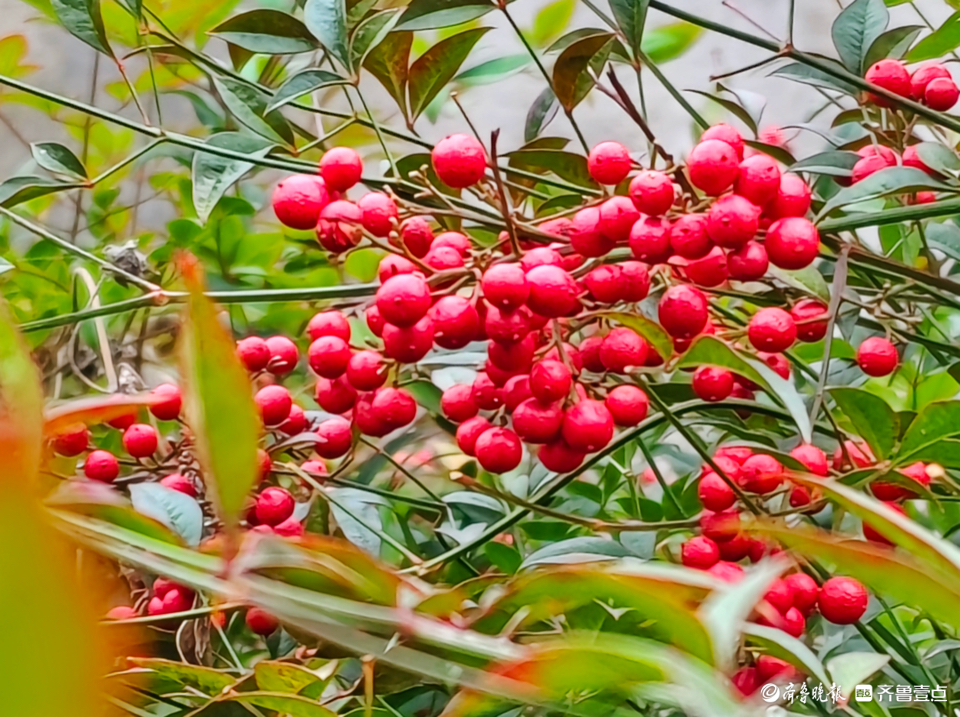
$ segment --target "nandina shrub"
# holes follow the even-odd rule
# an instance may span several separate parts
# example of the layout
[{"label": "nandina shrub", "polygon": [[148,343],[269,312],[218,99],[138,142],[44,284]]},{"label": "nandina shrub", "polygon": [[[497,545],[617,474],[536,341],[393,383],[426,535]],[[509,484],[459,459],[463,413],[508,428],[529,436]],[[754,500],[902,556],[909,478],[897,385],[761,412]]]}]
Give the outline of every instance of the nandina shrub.
[{"label": "nandina shrub", "polygon": [[[22,485],[42,487],[51,522],[77,546],[85,593],[109,596],[102,610],[114,644],[113,703],[134,714],[379,712],[421,717],[529,710],[546,713],[752,714],[776,701],[796,713],[898,713],[902,696],[945,715],[955,685],[960,569],[956,545],[960,418],[956,369],[958,236],[957,84],[941,56],[951,50],[953,17],[940,30],[892,27],[883,0],[853,0],[832,23],[837,60],[795,48],[791,3],[788,41],[775,42],[660,0],[610,0],[609,7],[584,6],[604,29],[561,27],[569,2],[550,4],[524,29],[510,5],[416,0],[406,5],[310,0],[292,10],[53,3],[49,14],[120,80],[107,88],[124,106],[61,96],[23,79],[22,39],[7,38],[6,99],[69,111],[78,151],[24,128],[38,172],[0,184],[7,257],[0,280],[13,317],[0,324],[0,446]],[[530,101],[486,84],[521,69],[543,83],[516,144],[464,113],[458,131],[443,137],[432,122],[467,90],[497,102]],[[687,93],[659,68],[707,31],[768,53],[706,93]],[[762,124],[763,99],[746,88],[758,69],[813,86],[822,106],[783,129]],[[37,632],[7,650],[37,675],[49,672],[33,645],[58,646],[37,599],[0,574],[2,612]],[[696,132],[693,146],[664,146],[647,114],[646,82],[663,84]],[[594,137],[582,114],[601,94],[623,132]],[[31,583],[72,595],[67,571],[41,561]],[[895,685],[898,705],[860,708],[861,686]],[[18,677],[0,691],[2,705],[48,699]],[[137,223],[143,201],[175,211],[164,228]],[[476,59],[515,35],[527,54]],[[19,490],[6,505],[34,517],[38,508]],[[6,543],[3,566],[31,548]],[[56,228],[65,209],[75,216],[69,237]],[[183,132],[185,98],[200,123]],[[34,373],[14,326],[32,341]]]}]

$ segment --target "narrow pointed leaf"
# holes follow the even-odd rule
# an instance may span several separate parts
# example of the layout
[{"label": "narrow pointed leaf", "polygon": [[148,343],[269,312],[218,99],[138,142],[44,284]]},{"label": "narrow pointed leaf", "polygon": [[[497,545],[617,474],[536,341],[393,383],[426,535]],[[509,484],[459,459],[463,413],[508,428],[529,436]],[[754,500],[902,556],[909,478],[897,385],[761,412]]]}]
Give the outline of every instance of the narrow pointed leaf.
[{"label": "narrow pointed leaf", "polygon": [[49,436],[58,434],[79,424],[93,425],[107,422],[125,416],[142,407],[148,407],[162,401],[163,397],[155,395],[151,391],[139,394],[121,394],[103,395],[71,400],[51,407],[45,413],[44,433]]},{"label": "narrow pointed leaf", "polygon": [[397,29],[410,31],[438,29],[457,25],[474,20],[494,10],[496,6],[488,0],[414,0],[407,7],[397,24]]},{"label": "narrow pointed leaf", "polygon": [[889,58],[894,59],[902,59],[923,29],[920,25],[908,25],[887,30],[875,40],[870,47],[865,57],[863,65],[867,69],[880,60]]},{"label": "narrow pointed leaf", "polygon": [[910,425],[903,437],[898,454],[898,462],[903,465],[913,460],[912,455],[947,438],[960,435],[960,401],[945,401],[932,403],[925,407]]},{"label": "narrow pointed leaf", "polygon": [[40,166],[54,173],[69,176],[73,178],[87,179],[87,171],[81,162],[71,150],[62,144],[50,142],[43,143],[32,143],[31,148],[34,159]]},{"label": "narrow pointed leaf", "polygon": [[251,52],[271,54],[292,54],[311,51],[317,48],[317,41],[301,21],[290,14],[271,9],[255,9],[232,17],[207,32]]},{"label": "narrow pointed leaf", "polygon": [[[229,188],[253,168],[255,162],[248,162],[206,153],[200,150],[195,153],[192,168],[192,198],[197,215],[201,222],[205,223],[218,202]],[[207,140],[207,144],[248,154],[253,158],[261,158],[269,152],[273,145],[265,139],[233,132],[224,132],[212,136]]]},{"label": "narrow pointed leaf", "polygon": [[831,32],[834,44],[840,57],[847,69],[856,74],[861,75],[865,72],[864,59],[875,40],[885,31],[889,21],[889,14],[883,0],[855,0],[838,15],[833,24]]},{"label": "narrow pointed leaf", "polygon": [[270,96],[258,88],[227,76],[214,76],[214,83],[218,92],[229,110],[240,122],[267,139],[292,145],[294,141],[292,129],[284,117],[277,110],[267,111],[268,104],[271,100]]},{"label": "narrow pointed leaf", "polygon": [[101,13],[99,0],[51,0],[51,5],[57,18],[70,33],[97,51],[109,56],[113,55],[106,34]]},{"label": "narrow pointed leaf", "polygon": [[367,54],[383,40],[392,29],[399,17],[399,9],[392,9],[375,13],[361,22],[354,31],[350,41],[350,67],[352,71],[358,72]]},{"label": "narrow pointed leaf", "polygon": [[349,62],[347,40],[346,9],[344,0],[307,0],[303,10],[307,28],[334,59],[338,61],[343,67],[349,67]]},{"label": "narrow pointed leaf", "polygon": [[413,63],[409,71],[409,97],[411,118],[416,119],[437,95],[456,74],[474,46],[490,28],[476,28],[458,34],[441,41],[432,47]]},{"label": "narrow pointed leaf", "polygon": [[941,57],[960,45],[960,12],[955,12],[935,31],[921,40],[908,54],[906,58],[908,62],[917,62]]},{"label": "narrow pointed leaf", "polygon": [[883,398],[864,390],[847,387],[829,389],[830,394],[844,414],[849,418],[857,432],[867,442],[877,459],[886,459],[892,452],[899,433],[899,418]]},{"label": "narrow pointed leaf", "polygon": [[896,166],[882,169],[850,187],[842,189],[826,202],[818,215],[818,219],[825,217],[834,210],[853,204],[894,194],[904,194],[924,190],[947,192],[957,192],[957,188],[945,184],[929,176],[925,171],[912,167]]},{"label": "narrow pointed leaf", "polygon": [[524,142],[530,142],[537,138],[541,132],[551,121],[559,110],[559,104],[552,89],[548,86],[536,98],[527,113],[524,130]]},{"label": "narrow pointed leaf", "polygon": [[409,60],[413,39],[413,32],[395,30],[389,34],[366,55],[363,65],[384,87],[397,104],[404,117],[408,117],[407,89],[409,70]]},{"label": "narrow pointed leaf", "polygon": [[645,22],[650,0],[611,0],[610,6],[617,24],[635,57],[641,46],[641,41],[643,37]]},{"label": "narrow pointed leaf", "polygon": [[267,113],[295,100],[305,94],[322,88],[347,83],[345,79],[329,71],[312,69],[300,72],[290,77],[279,87],[266,108]]},{"label": "narrow pointed leaf", "polygon": [[565,109],[572,110],[586,94],[593,85],[593,81],[587,72],[592,60],[607,47],[614,37],[611,33],[597,33],[585,37],[569,45],[562,51],[553,68],[553,86],[558,100]]}]

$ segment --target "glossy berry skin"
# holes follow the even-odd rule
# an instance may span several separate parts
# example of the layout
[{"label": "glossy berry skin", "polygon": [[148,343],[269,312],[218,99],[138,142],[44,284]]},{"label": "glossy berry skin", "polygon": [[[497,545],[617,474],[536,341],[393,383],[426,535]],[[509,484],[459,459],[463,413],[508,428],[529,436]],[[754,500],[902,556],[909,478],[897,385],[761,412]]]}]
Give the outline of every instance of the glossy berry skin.
[{"label": "glossy berry skin", "polygon": [[[892,59],[884,59],[873,64],[867,71],[865,75],[866,80],[894,94],[904,97],[909,97],[911,93],[911,79],[902,62]],[[884,97],[870,93],[869,97],[876,105],[887,107],[892,106],[891,102]]]},{"label": "glossy berry skin", "polygon": [[705,257],[697,260],[689,261],[683,271],[690,282],[701,286],[710,287],[718,286],[727,280],[728,276],[727,261],[727,256],[719,246],[715,246]]},{"label": "glossy berry skin", "polygon": [[375,392],[372,400],[371,407],[381,421],[392,430],[408,425],[416,419],[417,403],[409,392],[402,388],[384,387]]},{"label": "glossy berry skin", "polygon": [[696,536],[685,542],[681,547],[681,563],[687,567],[708,570],[719,561],[720,555],[717,543],[703,536]]},{"label": "glossy berry skin", "polygon": [[[630,198],[620,195],[615,195],[601,204],[599,208],[599,221],[598,228],[601,236],[614,243],[625,243],[628,239],[630,230],[635,222],[639,220],[640,213]],[[574,233],[577,229],[576,214],[574,220]],[[573,240],[573,233],[571,233],[571,243]]]},{"label": "glossy berry skin", "polygon": [[309,175],[294,175],[279,182],[274,191],[272,198],[273,209],[279,221],[285,226],[300,230],[309,230],[315,228],[320,212],[329,201],[329,195],[323,180],[318,177]]},{"label": "glossy berry skin", "polygon": [[572,383],[572,376],[569,368],[562,361],[552,360],[542,360],[535,364],[530,373],[529,383],[531,394],[540,401],[547,403],[564,399],[569,393]]},{"label": "glossy berry skin", "polygon": [[312,342],[308,350],[308,362],[312,370],[319,376],[330,379],[341,377],[345,372],[352,353],[348,343],[338,336],[321,336]]},{"label": "glossy berry skin", "polygon": [[764,243],[770,262],[779,268],[791,270],[802,269],[811,264],[818,255],[820,241],[817,229],[809,220],[801,217],[788,217],[774,222],[768,230]]},{"label": "glossy berry skin", "polygon": [[433,231],[429,223],[422,217],[414,216],[406,219],[401,223],[399,231],[399,242],[415,257],[422,258],[426,255],[434,238]]},{"label": "glossy berry skin", "polygon": [[912,145],[905,148],[902,157],[902,162],[904,166],[911,167],[918,169],[933,177],[941,177],[941,175],[923,162],[919,155],[916,145]]},{"label": "glossy berry skin", "polygon": [[617,185],[626,178],[631,168],[631,162],[628,149],[618,142],[606,141],[598,144],[591,149],[587,161],[587,170],[593,180],[602,185]]},{"label": "glossy berry skin", "polygon": [[793,598],[793,605],[804,614],[809,614],[815,606],[817,602],[820,590],[815,580],[805,573],[798,572],[787,576],[783,580],[788,585],[792,592]]},{"label": "glossy berry skin", "polygon": [[501,310],[511,312],[524,305],[531,291],[523,269],[519,264],[496,264],[485,271],[481,280],[481,287],[484,298],[487,302]]},{"label": "glossy berry skin", "polygon": [[740,163],[738,176],[735,183],[734,192],[759,207],[765,206],[776,198],[781,185],[781,173],[777,162],[767,154],[759,153],[745,159]]},{"label": "glossy berry skin", "polygon": [[358,183],[361,177],[363,168],[362,160],[355,150],[345,147],[335,147],[326,151],[322,157],[319,164],[320,172],[328,189],[336,191],[345,191]]},{"label": "glossy berry skin", "polygon": [[650,279],[648,269],[643,263],[631,260],[619,262],[620,275],[619,280],[619,288],[622,300],[629,302],[636,302],[641,301],[647,297],[650,287]]},{"label": "glossy berry skin", "polygon": [[632,427],[637,425],[646,418],[649,410],[649,400],[645,392],[637,386],[626,384],[615,386],[608,394],[604,402],[616,425],[623,427]]},{"label": "glossy berry skin", "polygon": [[642,367],[645,363],[648,347],[644,339],[631,329],[625,328],[614,328],[604,339],[600,347],[600,360],[608,371],[615,373],[627,373],[629,369]]},{"label": "glossy berry skin", "polygon": [[465,134],[453,134],[437,143],[431,153],[431,160],[434,170],[441,181],[452,188],[461,189],[474,185],[484,177],[487,161],[483,146],[473,137]]},{"label": "glossy berry skin", "polygon": [[764,495],[774,491],[783,481],[783,467],[774,457],[763,454],[757,454],[749,458],[742,464],[739,482],[745,489],[757,494]]},{"label": "glossy berry skin", "polygon": [[622,300],[622,271],[619,265],[602,265],[592,270],[584,277],[583,282],[593,299],[601,303],[612,304]]},{"label": "glossy berry skin", "polygon": [[724,400],[729,397],[733,390],[734,378],[731,372],[723,368],[712,366],[701,366],[694,373],[692,381],[692,387],[696,395],[704,401],[713,402]]},{"label": "glossy berry skin", "polygon": [[347,413],[354,405],[357,398],[357,391],[349,382],[344,375],[333,380],[319,378],[315,390],[315,398],[320,408],[329,413],[338,414]]},{"label": "glossy berry skin", "polygon": [[768,307],[756,312],[748,324],[747,333],[750,343],[758,350],[768,352],[781,352],[789,348],[795,342],[797,333],[796,326],[792,317],[789,313],[778,307]]},{"label": "glossy berry skin", "polygon": [[295,502],[292,496],[287,490],[277,487],[268,487],[261,492],[257,498],[256,507],[256,516],[259,523],[274,526],[284,521],[292,515],[295,507]]},{"label": "glossy berry skin", "polygon": [[489,472],[498,474],[508,472],[519,466],[522,456],[522,446],[519,438],[515,432],[507,428],[497,427],[490,427],[477,437],[474,446],[474,454],[481,466]]},{"label": "glossy berry skin", "polygon": [[313,342],[322,336],[335,336],[346,342],[350,342],[351,334],[351,327],[345,316],[339,311],[332,310],[317,313],[310,320],[306,328],[306,333]]},{"label": "glossy berry skin", "polygon": [[124,433],[122,439],[124,447],[130,455],[136,458],[145,458],[151,456],[156,452],[158,445],[158,436],[156,431],[152,426],[145,424],[132,424]]},{"label": "glossy berry skin", "polygon": [[741,247],[727,253],[727,269],[729,278],[740,281],[753,281],[761,279],[767,272],[769,265],[768,255],[763,245],[755,241],[748,241]]},{"label": "glossy berry skin", "polygon": [[270,360],[271,355],[269,347],[264,340],[258,337],[248,337],[238,341],[236,353],[239,359],[246,369],[252,373],[258,372],[266,368]]},{"label": "glossy berry skin", "polygon": [[477,416],[463,422],[457,429],[455,438],[459,449],[465,454],[472,457],[476,456],[474,450],[476,442],[480,435],[491,427],[489,420],[481,416]]},{"label": "glossy berry skin", "polygon": [[72,457],[78,456],[86,450],[89,444],[90,434],[86,426],[82,424],[73,425],[54,437],[53,444],[54,451],[61,456]]},{"label": "glossy berry skin", "polygon": [[868,603],[868,595],[864,586],[857,580],[847,577],[833,577],[824,582],[820,590],[818,601],[820,611],[824,618],[833,623],[843,625],[852,624],[858,621],[866,611]]},{"label": "glossy berry skin", "polygon": [[326,459],[334,459],[345,455],[353,445],[353,434],[350,422],[340,417],[332,417],[320,423],[315,430],[316,440],[314,449],[319,456]]},{"label": "glossy berry skin", "polygon": [[[599,207],[591,206],[579,210],[573,217],[569,238],[571,247],[577,254],[587,257],[600,257],[610,252],[615,246],[615,241],[601,233],[601,211]],[[629,232],[630,227],[626,226],[625,231]],[[619,231],[621,227],[617,226],[613,227]],[[629,209],[636,211],[631,204]]]},{"label": "glossy berry skin", "polygon": [[731,583],[737,582],[744,577],[744,572],[742,567],[737,564],[721,560],[706,571],[716,578],[724,582]]},{"label": "glossy berry skin", "polygon": [[272,336],[265,340],[266,345],[270,352],[270,359],[267,367],[270,372],[278,376],[284,375],[291,372],[296,368],[299,358],[299,352],[295,343],[285,336]]},{"label": "glossy berry skin", "polygon": [[355,203],[345,200],[337,200],[331,202],[321,210],[316,229],[317,240],[324,249],[334,254],[341,254],[356,246],[362,238],[362,214],[359,208]]},{"label": "glossy berry skin", "polygon": [[480,322],[478,311],[469,300],[464,297],[453,295],[449,295],[439,299],[429,310],[428,315],[433,324],[434,330],[434,341],[440,347],[450,349],[457,349],[462,348],[478,337]]},{"label": "glossy berry skin", "polygon": [[951,76],[948,70],[941,63],[930,63],[916,69],[911,75],[910,86],[911,90],[910,95],[912,99],[923,102],[924,94],[927,85],[933,80],[939,78],[950,78]]},{"label": "glossy berry skin", "polygon": [[391,324],[385,324],[382,334],[385,356],[401,363],[415,363],[424,358],[433,346],[434,338],[434,326],[432,321],[429,317],[425,316],[412,326],[406,327],[398,327]]},{"label": "glossy berry skin", "polygon": [[541,316],[555,318],[567,315],[579,305],[579,291],[575,282],[568,272],[558,266],[542,265],[529,270],[526,275],[530,290],[527,305],[532,311]]},{"label": "glossy berry skin", "polygon": [[452,421],[459,423],[467,420],[477,415],[479,408],[473,399],[471,386],[462,384],[453,386],[442,393],[441,400],[441,409],[444,415]]},{"label": "glossy berry skin", "polygon": [[960,90],[951,78],[936,78],[927,84],[924,93],[924,103],[932,109],[938,111],[947,111],[953,108],[960,97]]},{"label": "glossy berry skin", "polygon": [[787,172],[781,175],[779,187],[775,197],[765,210],[770,217],[776,219],[788,217],[804,217],[809,210],[811,202],[811,189],[802,178],[795,174]]},{"label": "glossy berry skin", "polygon": [[708,510],[716,512],[721,512],[731,507],[736,502],[736,495],[733,490],[720,475],[711,470],[703,475],[698,484],[698,495],[704,507]]},{"label": "glossy berry skin", "polygon": [[246,611],[245,622],[248,628],[255,634],[265,637],[274,633],[279,627],[279,621],[267,612],[259,608],[251,608]]},{"label": "glossy berry skin", "polygon": [[824,477],[828,476],[829,468],[827,457],[823,451],[817,447],[809,444],[801,444],[790,451],[790,456],[794,458],[802,464],[811,473],[818,476]]},{"label": "glossy berry skin", "polygon": [[631,252],[636,259],[649,264],[655,264],[664,262],[672,255],[671,238],[671,228],[667,219],[658,217],[643,217],[632,226],[629,236],[628,241]]},{"label": "glossy berry skin", "polygon": [[784,580],[780,579],[773,582],[764,595],[763,599],[775,608],[782,614],[786,614],[793,606],[793,591],[789,584]]},{"label": "glossy berry skin", "polygon": [[740,132],[728,124],[724,123],[719,123],[710,127],[701,134],[701,142],[708,140],[717,140],[725,142],[735,150],[738,161],[743,160],[745,148],[744,142]]},{"label": "glossy berry skin", "polygon": [[660,216],[668,212],[674,203],[675,195],[675,190],[673,182],[667,174],[654,170],[644,170],[637,174],[631,181],[629,187],[629,197],[638,211],[648,216]]},{"label": "glossy berry skin", "polygon": [[84,463],[84,475],[89,479],[107,483],[112,482],[119,474],[119,463],[116,457],[110,452],[103,450],[94,450],[87,457]]},{"label": "glossy berry skin", "polygon": [[412,326],[425,316],[431,305],[430,288],[422,276],[413,274],[401,274],[390,278],[380,286],[376,294],[376,304],[381,316],[389,323],[402,327]]},{"label": "glossy berry skin", "polygon": [[398,208],[393,198],[382,192],[368,192],[356,203],[361,212],[361,221],[364,228],[373,235],[379,237],[387,237],[398,219]]},{"label": "glossy berry skin", "polygon": [[503,396],[502,387],[498,386],[487,373],[478,373],[472,385],[472,397],[481,410],[494,410],[503,405],[504,398]]},{"label": "glossy berry skin", "polygon": [[732,186],[738,174],[740,160],[735,149],[729,143],[716,139],[705,139],[694,147],[687,159],[687,167],[691,182],[699,189],[711,196],[718,196]]},{"label": "glossy berry skin", "polygon": [[575,450],[591,453],[600,450],[607,445],[612,438],[614,429],[614,421],[610,412],[602,402],[588,399],[575,404],[566,410],[563,422],[562,433],[565,443]]},{"label": "glossy berry skin", "polygon": [[782,629],[788,634],[796,638],[800,638],[803,634],[805,630],[805,620],[801,612],[796,607],[791,607],[783,616],[783,622]]},{"label": "glossy berry skin", "polygon": [[537,456],[544,467],[551,471],[559,473],[568,473],[578,468],[585,458],[585,453],[576,450],[567,445],[563,440],[559,439],[540,447]]},{"label": "glossy berry skin", "polygon": [[860,182],[872,175],[891,166],[879,155],[875,154],[861,158],[855,164],[851,171],[851,182],[855,184]]},{"label": "glossy berry skin", "polygon": [[817,342],[825,337],[828,325],[827,307],[819,301],[812,299],[802,299],[790,309],[790,313],[796,325],[798,340],[805,342]]},{"label": "glossy berry skin", "polygon": [[381,283],[385,282],[390,278],[399,274],[415,274],[419,269],[415,264],[406,258],[398,255],[391,254],[383,258],[378,267],[378,277]]},{"label": "glossy berry skin", "polygon": [[190,479],[183,475],[178,473],[174,473],[166,476],[160,480],[160,484],[166,487],[192,497],[196,497],[197,493],[195,485]]},{"label": "glossy berry skin", "polygon": [[269,385],[259,390],[254,397],[254,401],[266,426],[277,426],[285,421],[289,415],[292,405],[292,401],[289,391],[281,385]]},{"label": "glossy berry skin", "polygon": [[694,260],[704,256],[712,249],[713,243],[707,232],[708,219],[706,215],[700,214],[684,214],[677,218],[670,228],[669,237],[669,245],[677,255],[684,258]]},{"label": "glossy berry skin", "polygon": [[521,402],[515,409],[512,415],[513,428],[524,442],[532,444],[544,444],[555,440],[559,435],[564,416],[564,412],[558,403],[543,403],[537,399],[531,397]]},{"label": "glossy berry skin", "polygon": [[382,386],[386,379],[387,371],[382,357],[378,352],[371,350],[355,352],[348,363],[346,375],[348,381],[357,391],[370,391]]},{"label": "glossy berry skin", "polygon": [[890,375],[896,368],[900,360],[895,347],[887,338],[877,337],[870,337],[861,343],[857,351],[857,363],[867,376],[880,377]]},{"label": "glossy berry skin", "polygon": [[708,315],[707,310],[707,302],[703,293],[696,288],[685,285],[675,285],[666,290],[662,296],[658,308],[659,320],[664,329],[673,337],[682,339],[691,338],[701,332],[707,324]]}]

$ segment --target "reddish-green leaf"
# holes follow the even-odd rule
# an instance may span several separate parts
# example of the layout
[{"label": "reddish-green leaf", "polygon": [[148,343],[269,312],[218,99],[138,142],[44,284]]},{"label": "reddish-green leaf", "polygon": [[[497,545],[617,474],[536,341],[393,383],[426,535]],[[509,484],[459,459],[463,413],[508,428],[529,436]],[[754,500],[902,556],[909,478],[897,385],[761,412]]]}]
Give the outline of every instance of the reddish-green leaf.
[{"label": "reddish-green leaf", "polygon": [[474,46],[490,28],[477,28],[462,32],[439,42],[428,50],[414,62],[409,71],[409,97],[411,118],[416,119],[426,108],[443,87],[454,77]]},{"label": "reddish-green leaf", "polygon": [[594,65],[595,58],[601,58],[600,66],[604,62],[614,35],[604,32],[586,36],[567,46],[559,56],[553,68],[553,87],[560,104],[569,111],[580,102],[593,85],[593,80],[587,71],[588,67],[598,70]]},{"label": "reddish-green leaf", "polygon": [[398,105],[404,117],[408,116],[407,89],[409,66],[409,58],[413,40],[413,33],[408,31],[395,31],[390,33],[368,53],[364,60],[363,65],[373,76],[377,78]]}]

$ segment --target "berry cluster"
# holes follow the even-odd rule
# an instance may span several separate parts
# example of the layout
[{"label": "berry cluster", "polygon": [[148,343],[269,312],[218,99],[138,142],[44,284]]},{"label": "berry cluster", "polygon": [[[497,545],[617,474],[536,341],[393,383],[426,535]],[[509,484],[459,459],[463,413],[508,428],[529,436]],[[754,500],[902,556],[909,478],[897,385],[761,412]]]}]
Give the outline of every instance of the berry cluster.
[{"label": "berry cluster", "polygon": [[[864,75],[866,80],[894,94],[917,101],[937,111],[946,111],[954,107],[960,97],[960,90],[947,69],[941,63],[929,63],[918,68],[911,74],[906,68],[903,62],[893,59],[883,59],[873,64]],[[884,107],[890,106],[890,102],[885,98],[871,93],[867,98],[874,104]]]}]

